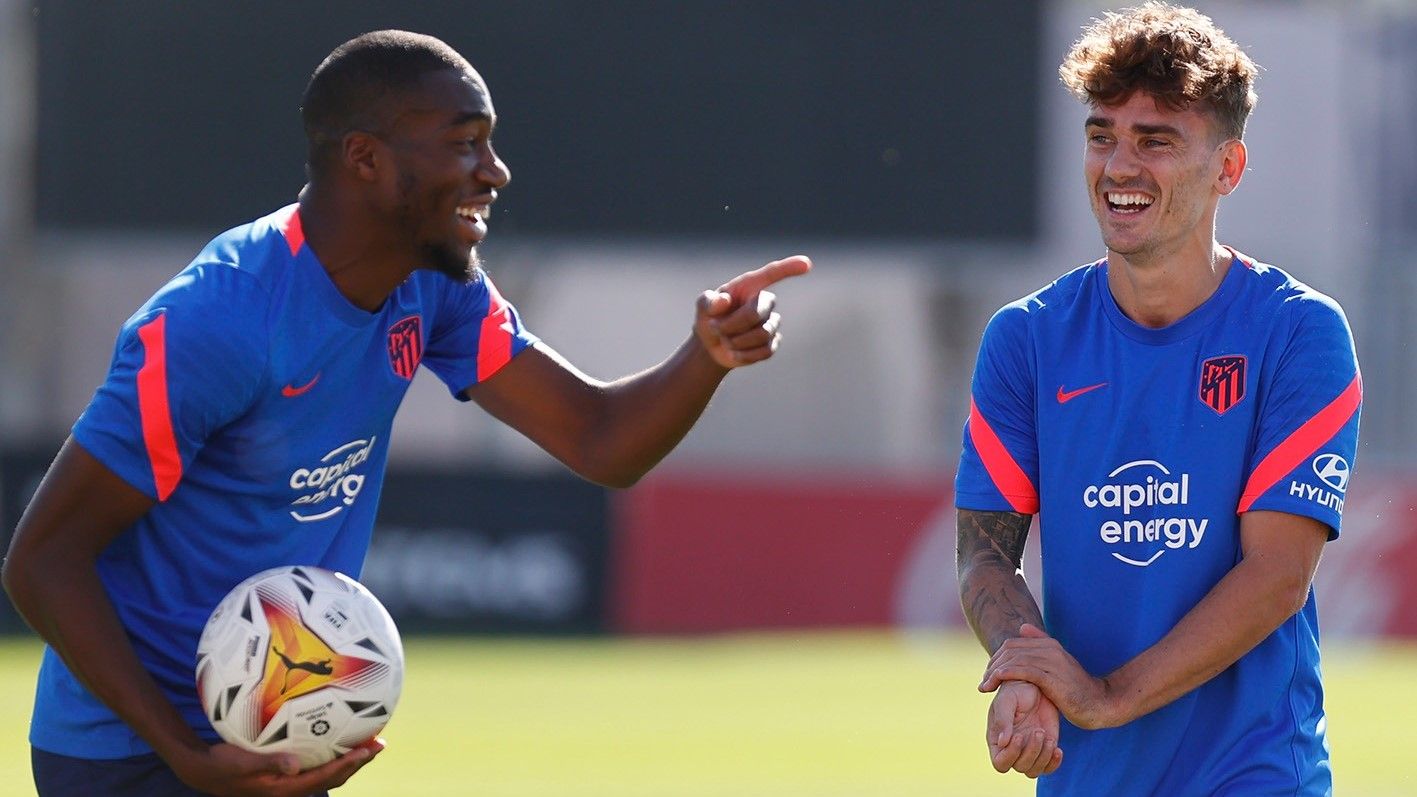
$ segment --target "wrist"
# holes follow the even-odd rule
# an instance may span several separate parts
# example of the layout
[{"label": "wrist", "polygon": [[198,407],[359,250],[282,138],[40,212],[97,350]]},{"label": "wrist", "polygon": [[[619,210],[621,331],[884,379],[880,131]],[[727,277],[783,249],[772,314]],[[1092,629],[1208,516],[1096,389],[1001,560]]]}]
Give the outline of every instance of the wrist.
[{"label": "wrist", "polygon": [[694,366],[720,379],[732,370],[731,366],[724,365],[716,357],[709,343],[700,335],[696,333],[691,335],[687,346],[689,359]]},{"label": "wrist", "polygon": [[154,745],[154,750],[158,755],[185,783],[193,773],[201,768],[203,760],[210,754],[210,745],[193,734],[189,737],[174,738],[162,745]]},{"label": "wrist", "polygon": [[1102,698],[1099,702],[1099,708],[1095,729],[1118,727],[1134,720],[1131,688],[1127,686],[1119,671],[1099,679],[1102,687]]}]

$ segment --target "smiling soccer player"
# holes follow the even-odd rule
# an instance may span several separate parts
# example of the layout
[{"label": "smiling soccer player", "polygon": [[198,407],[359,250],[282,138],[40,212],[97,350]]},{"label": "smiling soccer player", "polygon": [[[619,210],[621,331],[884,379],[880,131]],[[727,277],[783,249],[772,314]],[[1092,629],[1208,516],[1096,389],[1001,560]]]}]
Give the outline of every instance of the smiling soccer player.
[{"label": "smiling soccer player", "polygon": [[345,42],[315,70],[302,101],[310,179],[296,202],[218,237],[123,325],[107,380],[79,419],[20,522],[4,566],[4,584],[17,608],[46,642],[30,735],[40,796],[254,794],[300,797],[341,785],[378,751],[371,745],[302,774],[290,755],[260,755],[218,742],[198,702],[192,668],[204,619],[229,589],[249,575],[275,566],[307,564],[358,576],[368,549],[394,414],[420,364],[437,375],[457,399],[473,401],[590,480],[614,487],[632,484],[675,448],[730,370],[771,358],[781,341],[772,283],[810,270],[806,257],[789,257],[750,271],[698,296],[687,339],[660,365],[610,383],[585,376],[533,335],[479,265],[477,245],[487,236],[491,208],[511,176],[491,142],[498,120],[487,85],[464,58],[437,38],[399,31],[379,31]]},{"label": "smiling soccer player", "polygon": [[[959,578],[963,608],[990,658],[980,689],[998,691],[989,709],[987,739],[993,766],[1039,778],[1038,794],[1090,797],[1331,794],[1312,579],[1324,544],[1339,535],[1343,495],[1355,452],[1362,390],[1351,334],[1338,304],[1282,271],[1221,245],[1214,236],[1218,202],[1238,188],[1245,171],[1244,125],[1254,103],[1255,64],[1209,18],[1189,9],[1153,2],[1099,19],[1076,43],[1061,68],[1062,81],[1089,107],[1083,130],[1085,187],[1107,256],[998,311],[982,336],[957,483]],[[1044,586],[1041,612],[1018,568],[1033,514],[1039,514]]]}]

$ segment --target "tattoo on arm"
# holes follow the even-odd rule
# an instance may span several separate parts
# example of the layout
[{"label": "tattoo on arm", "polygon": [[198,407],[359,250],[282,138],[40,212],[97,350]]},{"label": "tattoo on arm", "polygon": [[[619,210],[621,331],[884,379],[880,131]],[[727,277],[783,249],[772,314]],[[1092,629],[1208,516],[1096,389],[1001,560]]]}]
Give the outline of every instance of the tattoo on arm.
[{"label": "tattoo on arm", "polygon": [[991,654],[1006,640],[1017,635],[1019,626],[1026,622],[1044,628],[1041,613],[1021,574],[1022,557],[1032,516],[1013,512],[993,512],[960,509],[957,514],[957,563],[961,601],[965,616],[981,642]]}]

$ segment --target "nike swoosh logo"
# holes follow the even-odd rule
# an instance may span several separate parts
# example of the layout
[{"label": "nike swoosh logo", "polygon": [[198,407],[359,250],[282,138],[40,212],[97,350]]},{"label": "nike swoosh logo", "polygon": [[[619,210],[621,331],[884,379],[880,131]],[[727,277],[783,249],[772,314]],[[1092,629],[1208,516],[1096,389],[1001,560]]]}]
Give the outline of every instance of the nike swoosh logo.
[{"label": "nike swoosh logo", "polygon": [[297,387],[290,385],[286,385],[282,387],[281,392],[282,396],[289,398],[299,396],[309,391],[319,380],[321,374],[317,373],[309,382],[301,386]]},{"label": "nike swoosh logo", "polygon": [[1070,391],[1065,391],[1062,385],[1060,385],[1056,396],[1058,403],[1063,404],[1079,396],[1089,392],[1106,386],[1108,382],[1104,382]]}]

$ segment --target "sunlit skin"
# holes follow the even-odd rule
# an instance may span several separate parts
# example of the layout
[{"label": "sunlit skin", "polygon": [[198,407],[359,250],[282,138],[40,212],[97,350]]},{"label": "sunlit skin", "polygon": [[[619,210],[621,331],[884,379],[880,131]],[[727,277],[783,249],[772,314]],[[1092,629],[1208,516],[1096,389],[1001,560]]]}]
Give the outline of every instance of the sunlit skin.
[{"label": "sunlit skin", "polygon": [[[497,117],[486,85],[472,68],[439,70],[425,74],[415,90],[398,96],[399,107],[388,112],[384,130],[351,132],[343,141],[343,156],[353,172],[335,179],[359,181],[359,190],[318,192],[308,185],[300,197],[309,242],[339,289],[357,305],[372,311],[413,271],[429,267],[460,281],[470,279],[477,262],[476,247],[488,233],[487,218],[501,188],[510,182],[510,171],[491,145]],[[343,215],[356,216],[362,221],[321,234],[326,202],[348,202],[356,198],[364,207]]]},{"label": "sunlit skin", "polygon": [[487,214],[498,193],[510,181],[510,171],[491,146],[496,117],[488,90],[476,73],[469,69],[460,73],[451,70],[429,73],[423,77],[423,88],[383,142],[393,155],[398,177],[395,209],[417,251],[428,261],[427,265],[455,278],[470,279],[477,259],[475,247],[487,234]]},{"label": "sunlit skin", "polygon": [[[1085,122],[1084,169],[1091,207],[1107,250],[1109,288],[1121,311],[1137,323],[1154,328],[1169,326],[1202,304],[1219,287],[1233,256],[1215,240],[1215,222],[1219,199],[1238,187],[1247,160],[1244,143],[1223,134],[1207,108],[1195,107],[1176,111],[1140,90],[1116,105],[1093,105]],[[992,763],[1000,773],[1012,769],[1034,778],[1059,768],[1064,752],[1057,746],[1059,706],[1054,693],[1040,694],[1037,685],[995,677],[986,680],[986,690],[1000,689],[988,713],[987,736]],[[1011,582],[1018,564],[1007,561],[980,571],[965,594],[1002,614],[988,623],[994,630],[1039,629],[1042,617],[1026,588],[1018,594]],[[960,540],[1013,540],[1010,548],[1019,556],[1029,522],[1024,516],[1013,516],[1021,525],[1010,528],[1006,514],[961,512]],[[1018,641],[980,638],[998,661],[999,650],[1013,650]],[[962,545],[963,550],[990,557],[990,549]]]},{"label": "sunlit skin", "polygon": [[[486,84],[465,61],[424,73],[412,86],[386,86],[372,79],[356,108],[339,117],[336,131],[317,131],[307,184],[299,195],[299,218],[306,245],[351,305],[375,314],[417,270],[434,269],[457,281],[473,275],[478,244],[485,238],[490,207],[511,176],[490,143],[497,119]],[[201,793],[298,797],[339,787],[384,748],[377,738],[326,764],[301,773],[296,755],[254,752],[202,739],[174,707],[139,658],[98,573],[97,562],[109,545],[153,508],[154,500],[111,470],[71,438],[64,444],[14,532],[1,575],[12,603],[92,692],[153,748],[179,779]],[[607,487],[631,487],[687,435],[728,372],[774,357],[782,338],[772,285],[812,269],[809,258],[797,255],[766,263],[698,295],[686,340],[661,363],[611,382],[582,373],[541,340],[527,347],[492,374],[456,392],[533,441],[579,476]],[[271,664],[288,667],[287,692],[340,665],[332,653],[299,650],[286,639]]]},{"label": "sunlit skin", "polygon": [[[1198,106],[1179,111],[1171,109],[1140,90],[1118,105],[1092,107],[1086,120],[1084,169],[1091,206],[1108,252],[1108,280],[1113,295],[1122,311],[1143,326],[1162,327],[1175,322],[1205,301],[1220,284],[1232,255],[1215,241],[1215,219],[1219,199],[1235,190],[1243,176],[1247,155],[1243,141],[1224,136],[1210,112]],[[1116,201],[1130,196],[1142,202],[1130,204]]]}]

